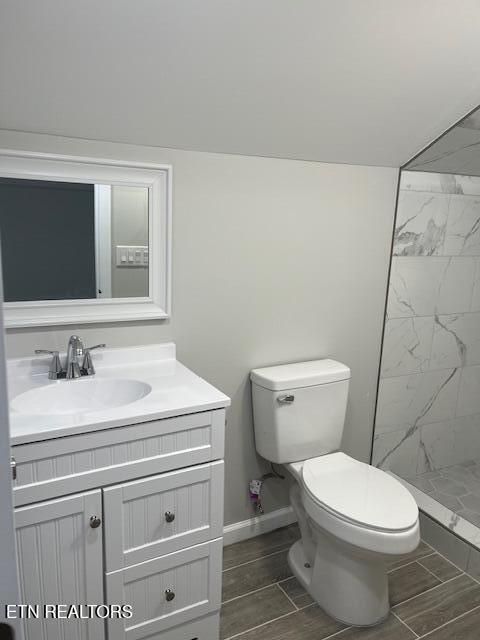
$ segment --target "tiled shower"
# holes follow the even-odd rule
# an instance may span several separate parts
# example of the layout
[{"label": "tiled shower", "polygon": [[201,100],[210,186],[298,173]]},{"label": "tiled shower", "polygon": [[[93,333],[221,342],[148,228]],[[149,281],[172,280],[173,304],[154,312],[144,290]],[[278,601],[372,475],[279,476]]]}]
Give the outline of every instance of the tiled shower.
[{"label": "tiled shower", "polygon": [[480,525],[480,177],[405,171],[401,176],[387,306],[373,452],[373,463],[402,477],[435,500],[473,524]]}]

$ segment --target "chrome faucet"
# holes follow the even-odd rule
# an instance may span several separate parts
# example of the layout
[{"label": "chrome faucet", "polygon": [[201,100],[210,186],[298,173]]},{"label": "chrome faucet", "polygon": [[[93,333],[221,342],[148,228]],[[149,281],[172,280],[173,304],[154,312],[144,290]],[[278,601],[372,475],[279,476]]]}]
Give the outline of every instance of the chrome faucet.
[{"label": "chrome faucet", "polygon": [[58,351],[54,351],[39,349],[35,350],[35,355],[48,354],[52,356],[48,377],[52,380],[65,379],[77,379],[83,376],[90,376],[96,374],[90,352],[94,349],[107,347],[104,343],[85,348],[82,339],[76,335],[72,335],[69,340],[67,350],[66,366],[63,369]]},{"label": "chrome faucet", "polygon": [[84,347],[81,338],[75,335],[72,335],[69,340],[67,349],[66,372],[66,379],[73,379],[78,378],[82,376],[79,360],[79,358],[83,357],[84,351]]}]

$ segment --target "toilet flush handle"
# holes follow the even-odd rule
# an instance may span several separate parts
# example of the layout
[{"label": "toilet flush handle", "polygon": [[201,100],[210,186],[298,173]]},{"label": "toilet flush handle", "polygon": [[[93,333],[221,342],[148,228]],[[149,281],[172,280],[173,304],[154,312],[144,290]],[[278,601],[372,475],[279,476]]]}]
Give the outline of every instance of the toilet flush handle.
[{"label": "toilet flush handle", "polygon": [[281,404],[292,404],[294,401],[295,397],[296,396],[288,394],[290,395],[286,395],[280,396],[277,398],[277,401]]}]

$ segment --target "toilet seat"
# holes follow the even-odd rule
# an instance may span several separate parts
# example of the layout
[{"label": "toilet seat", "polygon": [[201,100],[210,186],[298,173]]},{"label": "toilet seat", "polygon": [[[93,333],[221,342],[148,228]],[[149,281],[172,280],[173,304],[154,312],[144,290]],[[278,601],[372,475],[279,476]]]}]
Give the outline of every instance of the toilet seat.
[{"label": "toilet seat", "polygon": [[341,452],[306,460],[302,468],[302,480],[304,488],[317,503],[348,522],[370,529],[393,532],[408,530],[414,525],[418,517],[418,508],[412,496],[402,484],[382,470],[356,460]]},{"label": "toilet seat", "polygon": [[337,538],[363,549],[389,554],[396,554],[410,551],[415,540],[419,538],[418,508],[414,499],[405,487],[397,480],[381,470],[353,459],[340,452],[286,465],[301,484],[304,507],[308,514],[317,525]]}]

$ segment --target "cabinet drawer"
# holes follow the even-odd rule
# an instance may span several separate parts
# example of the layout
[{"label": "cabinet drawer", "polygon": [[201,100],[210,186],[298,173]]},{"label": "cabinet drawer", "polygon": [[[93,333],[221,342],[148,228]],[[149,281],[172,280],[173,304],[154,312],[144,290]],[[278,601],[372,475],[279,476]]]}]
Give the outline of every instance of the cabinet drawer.
[{"label": "cabinet drawer", "polygon": [[17,478],[14,484],[14,499],[17,506],[93,488],[108,485],[143,476],[156,474],[182,467],[203,463],[223,457],[224,443],[224,410],[216,410],[99,431],[12,447],[12,454],[16,460]]},{"label": "cabinet drawer", "polygon": [[[108,619],[108,640],[142,640],[177,625],[182,625],[198,617],[215,612],[220,608],[221,588],[222,539],[218,539],[118,571],[106,574],[107,601],[111,603],[132,605],[133,617],[126,620]],[[167,589],[170,595],[174,594],[173,599],[167,599]]]},{"label": "cabinet drawer", "polygon": [[223,461],[180,470],[115,486],[104,490],[105,550],[107,571],[113,571],[154,558],[222,536],[223,518]]}]

